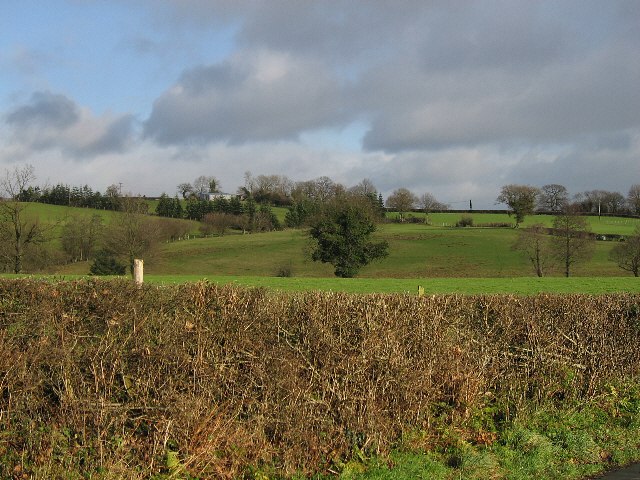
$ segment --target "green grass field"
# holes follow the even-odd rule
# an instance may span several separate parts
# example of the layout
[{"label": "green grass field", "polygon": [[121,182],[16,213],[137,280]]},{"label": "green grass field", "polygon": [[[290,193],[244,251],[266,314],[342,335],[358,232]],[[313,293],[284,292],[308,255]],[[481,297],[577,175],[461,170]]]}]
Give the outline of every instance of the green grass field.
[{"label": "green grass field", "polygon": [[[632,277],[553,277],[475,278],[357,278],[347,279],[328,277],[289,278],[245,275],[241,276],[209,275],[157,275],[149,274],[144,277],[146,283],[168,285],[201,281],[222,284],[231,284],[254,288],[266,288],[279,291],[303,291],[314,290],[353,293],[357,294],[378,293],[398,293],[414,295],[418,293],[418,288],[422,286],[425,295],[436,294],[501,294],[532,295],[541,293],[562,294],[582,293],[587,294],[603,294],[621,292],[640,293],[640,279]],[[88,279],[94,277],[73,274],[57,275],[21,275],[3,274],[0,278],[41,278],[54,281]],[[131,278],[130,277],[103,277],[101,278]]]},{"label": "green grass field", "polygon": [[[339,285],[340,280],[334,278],[332,266],[310,261],[310,245],[305,231],[288,229],[276,232],[243,235],[235,231],[221,237],[198,238],[161,244],[150,254],[145,256],[145,274],[178,280],[182,278],[229,278],[252,285],[266,284],[276,289],[279,281],[289,289],[315,288],[354,291],[413,291],[422,283],[429,292],[429,283],[443,282],[432,291],[467,292],[520,291],[537,291],[539,287],[519,286],[520,278],[535,281],[533,270],[521,253],[510,249],[519,231],[512,228],[451,228],[463,215],[456,213],[430,214],[430,223],[386,223],[380,225],[376,237],[390,243],[389,257],[363,267],[353,288],[349,282]],[[634,291],[635,280],[607,258],[615,242],[598,241],[593,259],[575,266],[571,275],[581,278],[597,278],[593,283],[604,285],[599,291]],[[59,225],[76,216],[101,215],[107,225],[118,212],[35,204],[28,207],[29,215],[36,216],[43,222]],[[588,217],[592,231],[602,234],[629,235],[640,223],[640,219],[601,217]],[[507,214],[476,214],[472,215],[475,224],[513,222]],[[52,273],[64,275],[88,273],[89,263],[76,263],[55,268]],[[540,223],[550,226],[554,218],[547,215],[527,216],[524,226]],[[479,281],[483,285],[490,283],[485,279],[494,279],[503,286],[479,291],[472,283]],[[559,280],[563,272],[559,268],[548,272],[549,276]],[[293,278],[287,279],[276,278],[282,270],[288,270]],[[284,217],[286,208],[273,208],[278,217]],[[610,279],[621,284],[608,285],[600,279]],[[558,285],[544,291],[565,291]],[[567,291],[575,291],[579,287],[570,286]],[[197,223],[191,222],[196,232]],[[590,291],[595,287],[583,286]],[[471,283],[466,283],[461,279],[469,279]]]},{"label": "green grass field", "polygon": [[[500,213],[491,214],[485,213],[464,214],[458,213],[433,213],[428,216],[433,227],[453,227],[464,216],[470,216],[473,220],[475,225],[494,223],[509,223],[515,225],[515,217]],[[612,234],[627,235],[632,234],[634,230],[640,223],[640,219],[636,218],[587,216],[592,232],[599,234]],[[521,226],[525,227],[540,223],[550,228],[553,224],[554,216],[550,215],[531,215],[526,217]],[[424,218],[426,214],[420,213],[411,213],[415,218]],[[388,213],[387,217],[392,219],[396,217],[397,213]]]},{"label": "green grass field", "polygon": [[203,280],[223,284],[229,283],[252,287],[262,287],[284,291],[298,291],[311,290],[334,291],[353,293],[400,293],[417,294],[419,286],[423,287],[425,294],[453,293],[458,294],[487,294],[508,293],[529,295],[540,293],[576,293],[599,294],[621,292],[640,293],[640,279],[629,277],[575,277],[571,278],[555,277],[542,278],[534,277],[499,278],[422,278],[418,279],[374,278],[355,278],[351,279],[331,278],[289,278],[246,276],[213,276],[209,277],[152,275],[147,277],[148,282],[168,284],[190,281],[199,281]]},{"label": "green grass field", "polygon": [[[522,254],[510,248],[518,232],[513,229],[445,228],[414,224],[383,224],[375,236],[390,243],[390,253],[387,258],[372,263],[361,270],[359,277],[379,278],[486,277],[521,277],[533,275],[533,271]],[[304,230],[285,230],[279,232],[245,235],[226,235],[222,237],[202,238],[162,245],[148,263],[149,273],[157,274],[244,275],[275,276],[282,267],[289,268],[294,277],[322,277],[333,276],[332,266],[311,261],[309,255],[309,243]],[[614,242],[597,242],[594,257],[587,263],[577,264],[573,272],[576,276],[625,276],[628,275],[607,258]],[[559,269],[551,275],[562,275]]]}]

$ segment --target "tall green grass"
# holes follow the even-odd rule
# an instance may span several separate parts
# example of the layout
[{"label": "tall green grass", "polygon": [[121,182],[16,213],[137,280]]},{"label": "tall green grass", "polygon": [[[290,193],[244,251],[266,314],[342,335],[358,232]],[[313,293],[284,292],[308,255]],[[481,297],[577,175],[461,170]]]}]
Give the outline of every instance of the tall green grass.
[{"label": "tall green grass", "polygon": [[523,415],[512,423],[500,425],[488,417],[483,420],[489,443],[473,443],[459,438],[461,432],[450,430],[443,432],[443,438],[432,440],[432,450],[422,451],[410,448],[399,449],[386,458],[362,458],[345,465],[339,478],[353,480],[411,480],[419,478],[433,480],[480,480],[489,479],[534,480],[582,479],[600,474],[605,471],[640,459],[637,440],[640,436],[640,393],[636,384],[631,383],[619,389],[612,387],[597,400],[580,404],[549,405]]}]

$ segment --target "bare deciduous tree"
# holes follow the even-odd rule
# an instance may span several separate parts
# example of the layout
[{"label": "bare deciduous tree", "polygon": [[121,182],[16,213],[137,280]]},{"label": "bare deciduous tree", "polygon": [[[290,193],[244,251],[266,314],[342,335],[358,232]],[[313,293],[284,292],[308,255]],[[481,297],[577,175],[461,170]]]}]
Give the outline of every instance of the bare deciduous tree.
[{"label": "bare deciduous tree", "polygon": [[209,193],[216,193],[219,191],[220,183],[214,176],[205,176],[203,175],[196,178],[193,183],[193,188],[196,194],[202,195]]},{"label": "bare deciduous tree", "polygon": [[105,232],[105,251],[120,256],[127,261],[133,275],[134,260],[148,254],[161,240],[161,232],[160,223],[147,215],[148,205],[141,199],[133,197],[122,197],[120,209],[122,213],[114,217]]},{"label": "bare deciduous tree", "polygon": [[48,241],[45,234],[48,229],[40,223],[37,217],[32,218],[28,213],[29,204],[19,201],[20,194],[29,187],[30,183],[36,178],[33,166],[27,165],[22,167],[15,167],[12,171],[6,170],[4,176],[0,181],[0,191],[6,198],[0,201],[0,241],[2,245],[0,252],[6,263],[10,265],[14,273],[20,273],[23,269],[23,261],[28,249]]},{"label": "bare deciduous tree", "polygon": [[406,188],[400,188],[393,191],[391,195],[387,199],[386,206],[398,212],[401,222],[404,221],[404,217],[405,213],[412,210],[418,202],[418,197]]},{"label": "bare deciduous tree", "polygon": [[569,210],[567,210],[556,217],[554,221],[554,235],[552,239],[552,247],[554,252],[554,256],[561,262],[564,268],[564,273],[566,277],[570,277],[570,271],[574,264],[588,259],[592,256],[595,246],[595,239],[590,235],[586,218],[578,215]]},{"label": "bare deciduous tree", "polygon": [[187,199],[189,196],[193,194],[193,186],[189,183],[180,183],[177,187],[177,188],[183,199]]},{"label": "bare deciduous tree", "polygon": [[82,261],[90,259],[93,255],[95,251],[104,227],[100,215],[95,214],[90,217],[85,216],[81,217],[77,216],[69,218],[63,227],[61,233],[61,239],[63,250],[70,256],[72,261]]},{"label": "bare deciduous tree", "polygon": [[200,225],[200,230],[203,234],[208,235],[212,233],[216,233],[222,237],[228,229],[236,222],[235,216],[219,212],[214,212],[212,213],[208,213],[203,217],[201,227]]},{"label": "bare deciduous tree", "polygon": [[610,259],[616,262],[621,269],[631,272],[637,278],[640,274],[640,226],[637,226],[633,235],[629,237],[624,241],[617,244],[610,252]]},{"label": "bare deciduous tree", "polygon": [[567,206],[569,198],[567,189],[563,185],[557,184],[548,184],[541,187],[538,199],[538,208],[544,211],[557,213],[562,211]]},{"label": "bare deciduous tree", "polygon": [[432,194],[428,192],[421,195],[418,202],[423,211],[428,214],[429,213],[436,210],[447,210],[449,205],[439,202]]},{"label": "bare deciduous tree", "polygon": [[364,178],[363,180],[353,187],[349,188],[349,192],[353,194],[365,196],[369,195],[373,195],[377,194],[377,190],[375,186],[372,181],[368,178]]},{"label": "bare deciduous tree", "polygon": [[552,257],[549,242],[549,236],[546,228],[541,224],[536,224],[528,228],[518,231],[518,236],[511,248],[523,252],[531,263],[537,276],[542,278],[551,263]]},{"label": "bare deciduous tree", "polygon": [[637,215],[640,215],[640,184],[635,184],[630,187],[627,197],[627,203],[630,210]]}]

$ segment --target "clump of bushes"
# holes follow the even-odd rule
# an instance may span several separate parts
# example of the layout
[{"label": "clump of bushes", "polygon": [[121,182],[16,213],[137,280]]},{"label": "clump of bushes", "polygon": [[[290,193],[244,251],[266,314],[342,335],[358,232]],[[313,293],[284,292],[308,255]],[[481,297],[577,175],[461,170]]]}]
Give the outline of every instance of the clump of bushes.
[{"label": "clump of bushes", "polygon": [[97,254],[90,268],[90,275],[124,275],[126,272],[126,266],[118,261],[112,254],[101,249]]},{"label": "clump of bushes", "polygon": [[481,223],[476,225],[477,227],[488,228],[513,228],[513,224],[508,222],[489,222],[485,223]]},{"label": "clump of bushes", "polygon": [[473,217],[469,215],[463,215],[460,219],[456,224],[456,227],[473,227],[474,223]]},{"label": "clump of bushes", "polygon": [[248,473],[251,466],[269,465],[280,475],[326,471],[346,462],[355,451],[363,455],[388,452],[410,432],[424,432],[421,438],[435,438],[434,425],[448,425],[475,438],[466,422],[472,412],[485,410],[502,423],[541,403],[592,399],[604,385],[640,375],[640,296],[623,294],[603,296],[463,296],[355,295],[313,292],[286,294],[203,283],[172,286],[136,286],[129,282],[94,280],[53,283],[31,280],[0,280],[0,373],[0,432],[0,478],[11,478],[17,464],[25,475],[43,478],[71,475],[90,477],[101,471],[129,478],[149,478],[163,473],[204,478],[237,478]]},{"label": "clump of bushes", "polygon": [[276,271],[276,277],[288,278],[293,276],[293,266],[291,262],[287,262],[279,266]]}]

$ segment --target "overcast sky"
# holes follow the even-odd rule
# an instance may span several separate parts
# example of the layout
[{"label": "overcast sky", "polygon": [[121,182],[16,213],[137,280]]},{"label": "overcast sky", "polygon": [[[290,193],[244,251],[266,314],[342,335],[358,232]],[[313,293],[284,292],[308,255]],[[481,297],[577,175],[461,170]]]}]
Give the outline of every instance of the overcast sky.
[{"label": "overcast sky", "polygon": [[122,181],[124,191],[144,195],[175,194],[177,185],[201,175],[216,175],[224,191],[233,192],[243,183],[244,172],[286,175],[295,181],[327,176],[348,186],[368,177],[385,196],[403,186],[418,194],[430,192],[454,208],[464,208],[472,198],[475,208],[493,208],[501,185],[562,183],[573,193],[598,188],[627,193],[630,185],[640,183],[640,0],[561,1],[297,0],[2,0],[0,27],[0,170],[32,163],[40,184],[89,185],[98,191]]}]

